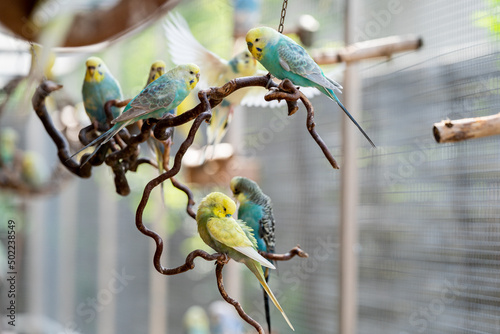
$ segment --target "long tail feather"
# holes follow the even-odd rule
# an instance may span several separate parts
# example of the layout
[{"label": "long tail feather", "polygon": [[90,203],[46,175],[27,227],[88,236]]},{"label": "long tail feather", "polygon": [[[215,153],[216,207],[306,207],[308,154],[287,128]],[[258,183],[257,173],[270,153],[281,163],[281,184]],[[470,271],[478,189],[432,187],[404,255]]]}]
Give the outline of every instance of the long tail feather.
[{"label": "long tail feather", "polygon": [[278,309],[291,329],[294,331],[294,327],[293,327],[278,301],[269,287],[266,282],[261,266],[258,262],[254,260],[248,259],[245,263],[247,266],[257,278],[267,294],[271,299],[273,303]]},{"label": "long tail feather", "polygon": [[[264,305],[266,321],[268,326],[268,333],[270,334],[271,332],[271,320],[270,313],[269,298],[267,294],[263,288],[264,300]],[[264,275],[266,283],[270,282],[269,281],[270,274],[270,270],[269,268],[265,268],[264,271]]]},{"label": "long tail feather", "polygon": [[354,123],[364,136],[375,149],[376,146],[367,134],[354,118],[348,111],[333,92],[329,89],[326,89],[328,93],[328,94],[332,99],[336,101],[336,102],[341,108],[344,112],[351,120]]},{"label": "long tail feather", "polygon": [[72,155],[68,160],[72,158],[76,155],[78,154],[89,147],[99,143],[99,144],[93,152],[83,161],[81,165],[83,165],[87,163],[97,152],[102,146],[106,143],[117,133],[124,127],[128,124],[116,124],[106,132],[81,149]]}]

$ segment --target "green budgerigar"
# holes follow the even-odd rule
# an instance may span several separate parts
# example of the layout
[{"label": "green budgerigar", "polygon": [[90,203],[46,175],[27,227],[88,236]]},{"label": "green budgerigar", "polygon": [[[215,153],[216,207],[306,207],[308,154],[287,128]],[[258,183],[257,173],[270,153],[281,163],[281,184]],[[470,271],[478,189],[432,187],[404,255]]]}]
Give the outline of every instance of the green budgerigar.
[{"label": "green budgerigar", "polygon": [[[169,154],[166,146],[170,144],[160,141],[151,136],[147,141],[148,144],[156,156],[158,167],[159,174],[163,173],[166,162],[165,157],[166,159],[165,153]],[[166,65],[164,61],[156,60],[151,66],[146,85],[146,87],[165,73],[166,69]],[[175,115],[175,108],[168,112]],[[163,188],[163,182],[162,185]]]},{"label": "green budgerigar", "polygon": [[234,201],[223,193],[217,192],[213,192],[206,196],[202,201],[199,206],[196,217],[198,227],[198,231],[202,239],[205,243],[216,251],[227,255],[231,258],[238,262],[244,263],[252,273],[256,276],[260,283],[275,305],[280,311],[288,324],[293,331],[294,329],[276,298],[270,289],[266,282],[262,268],[264,266],[268,268],[275,269],[274,265],[257,252],[257,245],[251,228],[247,226],[245,222],[241,220],[235,220],[232,215],[236,212],[236,205]]},{"label": "green budgerigar", "polygon": [[[89,57],[86,62],[86,72],[82,88],[82,94],[84,107],[86,112],[92,123],[96,129],[106,126],[107,122],[104,106],[107,101],[116,99],[121,101],[123,98],[120,86],[117,80],[114,78],[102,59],[95,57]],[[113,118],[119,117],[121,109],[116,107],[112,107],[111,110]]]},{"label": "green budgerigar", "polygon": [[87,158],[82,164],[84,164],[98,151],[100,147],[106,143],[123,128],[138,121],[153,118],[160,119],[180,104],[188,95],[198,82],[200,75],[198,66],[194,64],[186,64],[175,67],[154,81],[145,88],[133,99],[128,104],[121,115],[116,118],[112,121],[113,127],[96,139],[73,155],[74,156],[86,148],[99,143],[96,149]]},{"label": "green budgerigar", "polygon": [[[240,204],[238,210],[238,219],[243,220],[253,231],[253,235],[257,243],[257,250],[268,253],[275,253],[275,221],[272,209],[272,203],[270,197],[263,193],[261,189],[257,183],[245,177],[235,176],[230,183],[230,187],[235,197]],[[264,301],[266,317],[269,333],[271,332],[271,326],[269,304],[267,295],[264,291]],[[263,268],[265,276],[266,282],[269,282],[270,272],[268,268]]]},{"label": "green budgerigar", "polygon": [[246,39],[247,45],[249,50],[252,54],[272,75],[281,80],[288,79],[292,81],[295,85],[306,87],[314,87],[336,102],[362,133],[374,148],[376,146],[363,129],[347,110],[343,105],[335,94],[335,91],[341,93],[342,86],[333,80],[325,76],[322,70],[303,48],[290,38],[269,27],[259,27],[251,29],[247,34]]}]

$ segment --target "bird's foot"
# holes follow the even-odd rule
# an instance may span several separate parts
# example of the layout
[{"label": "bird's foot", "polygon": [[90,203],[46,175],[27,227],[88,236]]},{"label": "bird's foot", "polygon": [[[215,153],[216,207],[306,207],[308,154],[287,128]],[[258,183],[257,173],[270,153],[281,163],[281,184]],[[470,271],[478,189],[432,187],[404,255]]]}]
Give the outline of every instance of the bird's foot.
[{"label": "bird's foot", "polygon": [[266,75],[266,76],[268,79],[268,81],[265,87],[266,89],[273,90],[274,88],[275,87],[270,87],[271,83],[273,83],[272,76],[269,72]]},{"label": "bird's foot", "polygon": [[224,253],[223,253],[217,258],[216,263],[224,265],[228,263],[230,259],[228,255]]}]

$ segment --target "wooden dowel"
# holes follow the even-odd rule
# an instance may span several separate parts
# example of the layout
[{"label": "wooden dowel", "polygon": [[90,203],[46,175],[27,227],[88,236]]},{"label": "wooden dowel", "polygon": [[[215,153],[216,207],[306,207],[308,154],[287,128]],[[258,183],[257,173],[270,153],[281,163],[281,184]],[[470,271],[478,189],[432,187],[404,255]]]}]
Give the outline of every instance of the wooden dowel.
[{"label": "wooden dowel", "polygon": [[353,62],[371,58],[384,57],[390,57],[395,53],[419,49],[423,44],[422,38],[414,35],[404,35],[402,36],[393,36],[377,39],[354,43],[346,47],[340,49],[328,51],[321,51],[311,52],[313,59],[319,64],[331,64],[343,62]]},{"label": "wooden dowel", "polygon": [[495,135],[500,135],[500,113],[494,115],[482,117],[460,119],[458,120],[443,120],[439,123],[435,123],[433,127],[433,132],[435,139],[438,143],[445,143],[462,141],[464,140],[478,138]]}]

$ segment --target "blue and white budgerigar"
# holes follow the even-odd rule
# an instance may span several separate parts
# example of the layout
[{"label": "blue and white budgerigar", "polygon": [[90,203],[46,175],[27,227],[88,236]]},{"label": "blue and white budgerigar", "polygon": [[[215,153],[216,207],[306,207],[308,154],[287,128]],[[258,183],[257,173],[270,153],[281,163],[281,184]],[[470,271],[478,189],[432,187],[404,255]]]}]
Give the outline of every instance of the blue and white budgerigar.
[{"label": "blue and white budgerigar", "polygon": [[[104,105],[107,101],[116,99],[121,101],[123,98],[120,86],[118,82],[113,76],[103,61],[97,57],[89,57],[86,62],[86,71],[82,89],[83,104],[86,112],[92,123],[96,129],[106,126],[107,120],[104,109]],[[113,118],[120,116],[120,108],[112,107],[111,110]]]},{"label": "blue and white budgerigar", "polygon": [[[236,199],[240,204],[238,210],[238,218],[244,221],[252,230],[257,243],[257,250],[268,253],[275,253],[275,221],[273,213],[271,199],[267,195],[263,193],[261,189],[257,183],[245,177],[237,176],[231,179],[230,186],[231,190]],[[269,305],[267,294],[264,293],[265,310],[269,333],[271,332],[271,327]],[[265,276],[266,282],[269,282],[270,272],[268,268],[263,268]]]},{"label": "blue and white budgerigar", "polygon": [[336,82],[325,76],[322,70],[301,46],[288,37],[269,27],[261,27],[250,29],[246,36],[247,47],[252,54],[272,75],[281,80],[288,79],[292,81],[295,85],[306,87],[314,87],[336,102],[363,134],[374,148],[375,145],[366,133],[343,105],[335,94],[335,91],[341,92],[342,86]]},{"label": "blue and white budgerigar", "polygon": [[233,215],[236,211],[236,205],[234,201],[223,193],[217,192],[213,192],[206,196],[202,201],[199,206],[196,217],[199,235],[205,243],[216,251],[227,255],[231,258],[238,262],[244,263],[252,273],[256,276],[260,283],[275,305],[280,311],[288,324],[293,331],[293,328],[282,308],[266,282],[262,268],[264,266],[268,268],[275,269],[274,265],[257,252],[257,243],[253,235],[252,229],[243,221],[234,219]]},{"label": "blue and white budgerigar", "polygon": [[[184,62],[191,62],[199,64],[200,68],[203,73],[203,78],[200,83],[199,88],[204,89],[215,86],[219,87],[231,80],[236,78],[255,75],[257,71],[257,62],[247,50],[240,52],[228,61],[205,48],[192,34],[187,23],[181,15],[177,14],[170,14],[164,24],[165,34],[168,43],[168,47],[172,61],[176,64]],[[213,109],[210,124],[207,128],[207,143],[210,145],[215,145],[221,142],[227,131],[233,115],[234,107],[240,104],[248,89],[240,89],[227,97],[218,107]]]},{"label": "blue and white budgerigar", "polygon": [[73,156],[90,146],[100,143],[94,151],[83,163],[84,164],[98,151],[100,147],[106,143],[123,128],[138,121],[153,118],[159,119],[178,106],[187,96],[199,81],[200,73],[199,67],[194,64],[186,64],[175,67],[154,81],[145,88],[133,99],[128,104],[121,115],[112,121],[113,127],[96,139],[76,153]]}]

